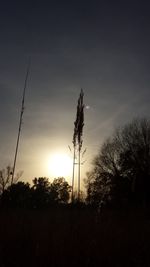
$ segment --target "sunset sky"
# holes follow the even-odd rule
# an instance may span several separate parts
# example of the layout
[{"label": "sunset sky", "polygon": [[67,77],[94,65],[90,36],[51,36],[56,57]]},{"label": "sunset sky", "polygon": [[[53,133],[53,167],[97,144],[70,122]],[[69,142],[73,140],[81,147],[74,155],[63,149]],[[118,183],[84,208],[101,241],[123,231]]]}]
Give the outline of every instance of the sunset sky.
[{"label": "sunset sky", "polygon": [[30,181],[35,177],[44,176],[54,178],[50,166],[52,156],[60,154],[71,156],[68,145],[72,146],[73,124],[76,114],[76,107],[81,87],[84,91],[85,119],[83,149],[88,148],[84,157],[86,161],[82,169],[83,178],[85,176],[85,172],[90,169],[90,164],[93,157],[106,137],[110,136],[114,128],[123,124],[138,116],[144,116],[149,117],[150,111],[150,7],[149,1],[106,1],[87,0],[65,1],[13,1],[1,2],[0,11],[0,128],[0,169],[13,163],[17,134],[22,93],[29,55],[31,59],[31,66],[26,95],[25,108],[16,171],[24,170],[21,180]]}]

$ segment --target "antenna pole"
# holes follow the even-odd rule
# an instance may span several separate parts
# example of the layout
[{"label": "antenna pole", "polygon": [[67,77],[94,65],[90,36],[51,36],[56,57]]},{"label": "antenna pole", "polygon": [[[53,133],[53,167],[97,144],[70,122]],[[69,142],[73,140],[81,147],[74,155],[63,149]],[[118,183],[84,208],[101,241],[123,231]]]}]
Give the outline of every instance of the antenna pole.
[{"label": "antenna pole", "polygon": [[30,68],[30,59],[29,61],[26,74],[25,79],[25,81],[23,91],[22,101],[21,105],[21,109],[19,123],[18,133],[16,145],[14,160],[12,174],[11,186],[13,184],[14,180],[14,176],[15,172],[16,162],[17,158],[18,150],[19,143],[21,130],[22,122],[23,115],[25,107],[24,105],[25,101],[25,97],[26,93],[27,84]]}]

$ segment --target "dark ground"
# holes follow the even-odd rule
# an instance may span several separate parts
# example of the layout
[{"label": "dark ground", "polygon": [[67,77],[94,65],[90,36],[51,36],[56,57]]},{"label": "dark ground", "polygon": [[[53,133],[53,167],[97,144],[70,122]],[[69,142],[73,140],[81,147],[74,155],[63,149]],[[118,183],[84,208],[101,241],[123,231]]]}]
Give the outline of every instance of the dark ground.
[{"label": "dark ground", "polygon": [[0,211],[0,266],[4,267],[25,266],[34,266],[38,267],[57,266],[107,266],[120,267],[128,266],[145,267],[150,266],[150,217],[147,211],[143,211],[139,209],[135,210],[117,211],[105,211],[98,217],[93,209],[81,208],[83,209],[67,208],[57,208],[43,211],[18,211],[14,210],[8,211]]}]

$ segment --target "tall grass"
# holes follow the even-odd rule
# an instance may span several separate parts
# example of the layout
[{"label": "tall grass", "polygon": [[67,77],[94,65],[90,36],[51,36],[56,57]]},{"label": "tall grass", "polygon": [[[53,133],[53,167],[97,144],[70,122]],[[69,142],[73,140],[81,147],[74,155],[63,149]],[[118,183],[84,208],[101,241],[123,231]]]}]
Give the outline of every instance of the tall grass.
[{"label": "tall grass", "polygon": [[92,209],[82,208],[83,209],[59,208],[55,208],[43,211],[30,210],[26,211],[17,210],[5,211],[1,211],[0,216],[0,266],[19,266],[17,267],[26,266],[80,266],[114,266],[118,267],[131,266],[141,267],[150,266],[150,255],[149,251],[150,245],[150,221],[143,211],[139,210],[113,211],[105,211],[97,217],[96,211]]}]

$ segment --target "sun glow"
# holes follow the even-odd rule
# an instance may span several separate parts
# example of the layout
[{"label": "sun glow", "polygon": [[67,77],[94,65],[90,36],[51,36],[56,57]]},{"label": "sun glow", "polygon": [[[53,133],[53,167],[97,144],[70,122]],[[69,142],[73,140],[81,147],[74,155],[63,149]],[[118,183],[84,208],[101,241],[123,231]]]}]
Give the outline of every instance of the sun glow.
[{"label": "sun glow", "polygon": [[72,169],[72,160],[67,154],[61,153],[56,153],[58,154],[53,154],[50,158],[49,167],[50,173],[54,178],[61,177],[67,178],[71,177]]}]

